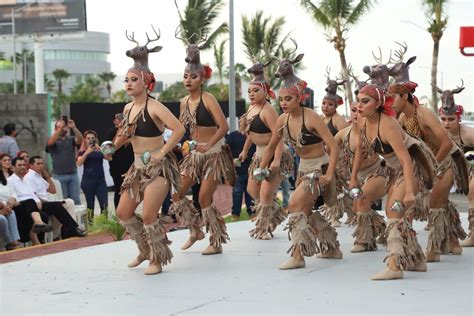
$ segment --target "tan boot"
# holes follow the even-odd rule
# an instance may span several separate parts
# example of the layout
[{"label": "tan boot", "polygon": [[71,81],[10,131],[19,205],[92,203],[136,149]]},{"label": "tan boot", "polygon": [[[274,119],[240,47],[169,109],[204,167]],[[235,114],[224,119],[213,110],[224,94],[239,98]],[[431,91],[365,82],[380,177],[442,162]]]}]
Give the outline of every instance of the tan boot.
[{"label": "tan boot", "polygon": [[146,260],[148,260],[148,257],[140,253],[137,257],[132,260],[128,265],[129,268],[134,268],[138,266],[143,262]]},{"label": "tan boot", "polygon": [[352,248],[351,249],[351,253],[356,253],[365,252],[367,250],[365,246],[361,244],[356,244],[358,243],[354,244]]},{"label": "tan boot", "polygon": [[210,245],[204,249],[201,253],[203,255],[209,255],[220,254],[224,251],[223,250],[221,246],[217,247],[215,247],[211,245]]},{"label": "tan boot", "polygon": [[186,242],[181,246],[181,250],[185,250],[191,247],[196,241],[204,239],[205,235],[201,230],[200,228],[196,228],[198,229],[193,229],[191,230],[191,234]]},{"label": "tan boot", "polygon": [[474,234],[472,231],[470,235],[470,236],[465,239],[461,244],[462,247],[474,247]]},{"label": "tan boot", "polygon": [[129,234],[131,238],[135,241],[138,247],[139,251],[139,255],[131,261],[128,265],[129,268],[133,268],[138,266],[144,261],[149,259],[150,251],[149,245],[146,240],[146,235],[142,219],[134,215],[133,217],[124,221],[121,221],[121,223]]},{"label": "tan boot", "polygon": [[299,258],[291,257],[289,259],[279,266],[279,269],[282,270],[288,270],[293,269],[304,268],[305,266],[305,262],[304,258],[300,257]]},{"label": "tan boot", "polygon": [[426,272],[427,270],[427,266],[425,262],[420,262],[417,266],[408,268],[407,270],[409,271],[420,272]]},{"label": "tan boot", "polygon": [[388,264],[386,268],[380,272],[373,275],[371,279],[374,280],[386,280],[403,279],[403,273],[400,269],[396,264],[395,259],[391,256],[388,260]]},{"label": "tan boot", "polygon": [[145,269],[144,274],[147,275],[151,275],[158,274],[162,272],[162,269],[161,264],[157,263],[153,264],[151,264]]},{"label": "tan boot", "polygon": [[425,254],[425,261],[428,262],[440,262],[440,255],[433,252],[428,252],[428,250]]},{"label": "tan boot", "polygon": [[343,253],[339,250],[341,249],[338,249],[334,250],[330,253],[320,253],[316,255],[318,258],[325,259],[342,259],[343,257]]},{"label": "tan boot", "polygon": [[339,220],[335,219],[332,219],[330,223],[332,227],[341,227],[341,222]]},{"label": "tan boot", "polygon": [[450,238],[449,240],[448,251],[454,255],[461,255],[463,250],[457,238]]}]

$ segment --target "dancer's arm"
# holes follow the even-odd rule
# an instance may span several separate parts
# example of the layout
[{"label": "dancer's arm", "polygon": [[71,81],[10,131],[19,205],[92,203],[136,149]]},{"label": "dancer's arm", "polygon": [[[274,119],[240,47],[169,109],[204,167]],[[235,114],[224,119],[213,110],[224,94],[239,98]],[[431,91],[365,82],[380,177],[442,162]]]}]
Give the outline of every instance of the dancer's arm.
[{"label": "dancer's arm", "polygon": [[[262,118],[265,123],[269,127],[273,134],[276,130],[276,124],[278,119],[278,115],[276,111],[270,103],[266,107],[266,111],[262,111]],[[276,172],[280,167],[281,157],[284,149],[283,142],[279,141],[274,152],[273,160],[270,166],[271,172]]]},{"label": "dancer's arm", "polygon": [[282,137],[280,134],[280,130],[284,123],[284,119],[282,118],[286,115],[284,114],[283,114],[277,119],[274,130],[272,134],[272,137],[270,141],[266,147],[261,159],[260,168],[266,168],[269,164],[275,153],[276,148],[277,149],[278,145],[282,143]]},{"label": "dancer's arm", "polygon": [[248,155],[248,152],[253,143],[249,135],[246,135],[246,139],[242,150],[238,157],[238,159],[242,162],[246,160]]},{"label": "dancer's arm", "polygon": [[[120,126],[117,131],[116,135],[113,142],[115,147],[115,150],[117,150],[129,141],[129,137],[126,136],[124,132],[126,127]],[[129,103],[125,105],[123,112],[124,116],[127,111],[129,111],[132,103]]]},{"label": "dancer's arm", "polygon": [[453,143],[448,134],[446,130],[443,128],[438,119],[430,109],[424,108],[419,108],[419,115],[422,116],[422,124],[427,128],[431,130],[435,138],[439,140],[439,149],[436,155],[436,160],[439,162],[443,160],[447,155],[451,149],[453,145]]},{"label": "dancer's arm", "polygon": [[359,131],[357,139],[356,140],[355,152],[354,157],[352,164],[351,171],[351,177],[349,187],[349,189],[351,189],[359,186],[357,175],[363,160],[362,153],[362,141],[361,139],[362,135]]}]

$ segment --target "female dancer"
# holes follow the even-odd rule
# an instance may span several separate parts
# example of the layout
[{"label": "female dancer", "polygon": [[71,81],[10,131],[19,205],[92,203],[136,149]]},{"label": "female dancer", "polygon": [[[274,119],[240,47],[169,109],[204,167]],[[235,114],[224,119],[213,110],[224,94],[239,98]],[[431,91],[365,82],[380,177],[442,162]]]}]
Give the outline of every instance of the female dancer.
[{"label": "female dancer", "polygon": [[[322,251],[321,257],[342,259],[342,255],[337,238],[337,232],[317,211],[313,213],[312,209],[317,197],[322,193],[321,188],[325,197],[335,193],[329,190],[335,170],[339,151],[333,137],[321,118],[313,111],[301,105],[302,96],[307,83],[294,75],[292,64],[301,60],[302,54],[294,60],[283,59],[280,63],[277,74],[283,79],[279,94],[280,105],[284,113],[278,118],[272,138],[266,148],[260,164],[260,168],[265,168],[269,165],[275,151],[281,140],[292,145],[296,150],[296,154],[301,158],[298,173],[298,186],[290,198],[288,209],[290,214],[288,228],[292,241],[292,245],[288,251],[291,255],[290,259],[278,267],[283,270],[301,268],[305,266],[304,256],[311,256]],[[325,150],[325,144],[329,151],[329,157]],[[325,199],[326,203],[330,200],[334,202],[334,197],[330,199]],[[319,238],[320,245],[316,244]]]},{"label": "female dancer", "polygon": [[248,136],[243,149],[239,156],[239,161],[244,161],[247,157],[247,153],[252,144],[256,144],[257,149],[253,157],[248,171],[249,177],[247,188],[249,193],[255,201],[255,211],[257,214],[256,227],[250,231],[250,235],[257,239],[270,239],[274,230],[286,217],[286,215],[276,199],[275,195],[282,181],[285,177],[293,172],[293,159],[288,148],[284,148],[282,144],[278,144],[270,166],[272,174],[264,180],[255,178],[254,174],[254,170],[260,166],[262,155],[272,136],[278,116],[276,111],[269,101],[269,97],[275,99],[275,94],[271,90],[269,85],[265,80],[263,70],[266,65],[259,63],[255,63],[247,72],[254,74],[254,79],[250,81],[248,91],[250,102],[250,106],[246,113],[241,117],[239,124],[242,133],[246,133]]},{"label": "female dancer", "polygon": [[[356,213],[356,217],[349,223],[357,226],[353,234],[355,238],[354,246],[352,247],[351,252],[355,253],[367,251],[373,251],[377,249],[376,238],[380,236],[379,243],[385,243],[384,236],[386,227],[384,218],[375,211],[370,208],[371,202],[370,191],[363,196],[366,202],[362,203],[356,200],[349,206],[347,202],[343,206],[352,208]],[[345,179],[349,180],[360,132],[358,125],[358,117],[359,115],[356,101],[351,105],[351,125],[343,129],[336,134],[335,140],[341,150],[340,158],[338,161],[337,170],[343,171],[339,174]],[[358,183],[358,187],[362,187],[362,190],[365,194],[365,186],[369,179],[372,186],[379,187],[384,187],[386,182],[384,177],[390,172],[390,168],[386,166],[382,159],[378,154],[370,158],[366,157],[362,160],[360,168],[357,175]],[[369,209],[357,208],[359,204],[364,207],[369,204]],[[348,189],[348,185],[344,185],[342,190]],[[343,200],[345,201],[347,193]]]},{"label": "female dancer", "polygon": [[[456,105],[454,113],[450,113],[444,110],[443,107],[439,109],[439,114],[442,125],[448,132],[451,138],[464,153],[474,150],[474,128],[468,126],[460,123],[463,112],[463,107],[460,105]],[[468,217],[469,223],[469,236],[460,244],[464,247],[474,247],[474,168],[471,161],[469,176],[470,176],[468,197],[469,203]]]},{"label": "female dancer", "polygon": [[[134,66],[128,70],[125,80],[126,93],[134,99],[125,106],[121,132],[116,138],[114,144],[117,149],[130,139],[136,159],[124,177],[121,192],[121,196],[117,211],[117,215],[126,229],[137,244],[139,249],[139,255],[127,266],[136,267],[148,258],[150,266],[144,271],[147,275],[160,273],[163,266],[171,262],[172,254],[169,246],[170,242],[167,238],[163,220],[157,217],[159,210],[170,188],[175,191],[180,189],[180,181],[178,165],[172,150],[184,135],[185,129],[168,109],[162,104],[149,96],[148,92],[152,90],[155,82],[154,75],[150,71],[147,64],[135,62]],[[162,133],[166,125],[173,132],[169,140],[164,144]],[[134,211],[143,200],[143,219],[135,216]],[[126,53],[135,60],[134,48]],[[150,51],[158,51],[156,47]]]},{"label": "female dancer", "polygon": [[[181,100],[180,109],[180,121],[190,133],[191,139],[197,142],[197,146],[183,160],[180,165],[180,169],[182,180],[182,189],[173,196],[173,203],[169,211],[180,217],[190,230],[190,237],[181,248],[182,250],[189,249],[196,241],[204,238],[204,234],[201,230],[201,222],[205,223],[207,231],[210,231],[210,245],[202,251],[202,255],[210,255],[222,253],[222,243],[226,243],[229,238],[227,234],[224,220],[212,203],[212,197],[219,183],[226,181],[231,181],[230,175],[234,168],[232,158],[229,159],[224,142],[224,138],[229,128],[227,122],[218,102],[212,94],[203,91],[202,86],[210,77],[212,70],[207,66],[203,66],[200,62],[198,45],[194,44],[188,44],[186,62],[188,62],[184,72],[183,83],[189,94]],[[191,202],[185,196],[190,187],[196,183],[200,182],[199,201],[202,213],[202,218]]]},{"label": "female dancer", "polygon": [[373,200],[381,198],[387,193],[386,212],[388,217],[386,234],[387,238],[387,247],[389,252],[387,268],[373,276],[372,280],[386,280],[403,278],[403,270],[426,271],[427,267],[424,261],[424,255],[418,243],[415,232],[411,227],[410,220],[416,210],[415,197],[419,190],[420,185],[432,186],[434,179],[434,172],[430,165],[429,160],[420,146],[419,142],[404,132],[394,117],[395,113],[386,102],[384,91],[376,85],[370,84],[359,90],[357,107],[359,114],[358,124],[360,128],[360,133],[353,162],[350,189],[358,187],[358,175],[363,159],[373,159],[374,156],[381,155],[390,169],[377,173],[377,177],[369,178],[364,185],[362,198],[357,201],[357,210],[368,210]]}]

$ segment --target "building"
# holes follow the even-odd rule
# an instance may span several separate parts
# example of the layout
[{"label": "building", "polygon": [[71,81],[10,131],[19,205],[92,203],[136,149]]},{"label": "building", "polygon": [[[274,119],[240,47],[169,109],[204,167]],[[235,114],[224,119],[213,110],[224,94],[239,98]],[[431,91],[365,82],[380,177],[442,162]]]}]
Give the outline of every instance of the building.
[{"label": "building", "polygon": [[[80,83],[84,83],[87,78],[105,72],[111,72],[111,66],[107,59],[110,52],[110,38],[108,33],[96,32],[79,32],[81,33],[52,35],[48,39],[48,36],[41,36],[39,41],[37,37],[31,36],[20,36],[16,41],[16,50],[19,54],[24,48],[38,56],[43,55],[43,66],[44,74],[48,80],[56,81],[52,74],[55,69],[65,69],[71,76],[63,81],[63,92],[67,94],[71,88]],[[6,60],[0,62],[0,85],[13,84],[13,64],[9,61],[12,55],[13,49],[13,44],[11,36],[2,36],[0,39],[0,52],[3,52]],[[34,83],[35,61],[28,63],[28,82]],[[17,80],[23,80],[23,73],[22,64],[17,65]],[[43,51],[38,55],[38,49]],[[18,93],[23,93],[19,89]]]}]

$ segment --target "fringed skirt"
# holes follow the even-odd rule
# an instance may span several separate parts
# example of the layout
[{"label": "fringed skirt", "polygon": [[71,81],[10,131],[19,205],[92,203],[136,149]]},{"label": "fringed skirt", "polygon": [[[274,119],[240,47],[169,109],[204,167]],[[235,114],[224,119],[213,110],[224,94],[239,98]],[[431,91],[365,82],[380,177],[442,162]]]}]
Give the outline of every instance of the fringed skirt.
[{"label": "fringed skirt", "polygon": [[466,160],[464,155],[457,145],[453,145],[450,151],[447,155],[439,164],[436,174],[437,178],[442,178],[446,171],[450,169],[453,171],[454,182],[457,188],[462,190],[463,194],[467,194],[469,190],[470,173],[472,174],[469,169],[470,167],[472,170],[472,166],[468,166],[467,160]]},{"label": "fringed skirt", "polygon": [[319,187],[319,177],[324,174],[325,174],[329,163],[329,156],[326,154],[320,157],[305,159],[301,157],[298,172],[297,185],[303,185],[304,190],[309,193],[314,194],[317,192],[323,196],[325,204],[330,207],[334,206],[336,204],[337,200],[336,179],[333,176],[331,182],[323,187]]},{"label": "fringed skirt", "polygon": [[[289,150],[286,146],[281,156],[280,163],[279,175],[284,178],[288,178],[294,171],[294,160]],[[256,168],[259,168],[262,157],[266,146],[257,146],[256,151],[252,158],[248,171],[248,176],[253,178],[253,173]]]},{"label": "fringed skirt", "polygon": [[180,169],[181,175],[191,177],[195,182],[199,183],[204,179],[211,177],[215,180],[219,181],[220,184],[226,182],[232,185],[235,183],[235,170],[232,157],[229,153],[223,139],[221,139],[206,152],[204,153],[193,151],[180,162]]},{"label": "fringed skirt", "polygon": [[162,158],[157,160],[153,158],[145,165],[139,155],[135,154],[135,160],[128,172],[124,174],[124,180],[121,188],[121,192],[128,191],[131,197],[138,203],[142,201],[146,186],[156,178],[161,177],[165,178],[172,192],[176,192],[180,190],[181,186],[181,182],[177,160],[175,156],[171,151]]}]

